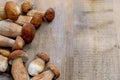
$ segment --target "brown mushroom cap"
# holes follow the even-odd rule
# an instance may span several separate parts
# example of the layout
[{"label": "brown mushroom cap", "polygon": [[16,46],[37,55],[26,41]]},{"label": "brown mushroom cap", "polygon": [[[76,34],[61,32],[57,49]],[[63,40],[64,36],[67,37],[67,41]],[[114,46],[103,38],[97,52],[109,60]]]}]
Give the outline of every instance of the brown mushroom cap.
[{"label": "brown mushroom cap", "polygon": [[13,50],[17,50],[22,49],[25,43],[23,39],[21,38],[23,37],[17,36],[15,43],[12,48]]},{"label": "brown mushroom cap", "polygon": [[60,76],[60,72],[58,68],[54,65],[52,64],[48,64],[48,65],[50,69],[54,74],[54,76],[55,74],[54,79],[56,79]]},{"label": "brown mushroom cap", "polygon": [[26,13],[33,8],[33,4],[29,1],[31,0],[25,0],[21,6],[23,14],[24,13]]},{"label": "brown mushroom cap", "polygon": [[18,16],[21,14],[21,10],[17,3],[16,3],[12,1],[8,1],[7,3],[6,1],[5,7],[5,11],[8,18],[12,20],[17,20]]},{"label": "brown mushroom cap", "polygon": [[41,26],[42,22],[43,15],[40,13],[35,13],[33,16],[32,20],[31,21],[31,22],[35,27],[37,29]]},{"label": "brown mushroom cap", "polygon": [[50,58],[48,55],[42,52],[40,53],[38,53],[37,56],[45,61],[46,63],[49,62]]},{"label": "brown mushroom cap", "polygon": [[48,8],[44,15],[45,21],[46,19],[49,23],[50,22],[54,19],[55,15],[55,12],[53,8],[49,8],[49,10]]},{"label": "brown mushroom cap", "polygon": [[21,57],[25,63],[28,59],[28,57],[27,53],[22,50],[16,50],[14,51],[9,55],[8,60],[10,61],[15,59],[16,58]]},{"label": "brown mushroom cap", "polygon": [[10,51],[9,50],[0,48],[0,54],[6,57],[8,57],[10,55]]},{"label": "brown mushroom cap", "polygon": [[32,42],[33,39],[35,35],[35,31],[36,33],[34,25],[30,23],[26,23],[23,25],[22,32],[22,37],[25,41],[25,42],[29,43]]}]

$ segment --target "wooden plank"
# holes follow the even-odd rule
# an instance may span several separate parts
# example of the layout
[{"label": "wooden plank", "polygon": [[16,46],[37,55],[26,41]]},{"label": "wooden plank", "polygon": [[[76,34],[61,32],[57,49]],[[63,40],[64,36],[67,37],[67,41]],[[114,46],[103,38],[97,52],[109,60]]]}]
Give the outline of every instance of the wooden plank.
[{"label": "wooden plank", "polygon": [[[118,41],[119,39],[119,25],[118,23],[120,18],[119,17],[119,11],[118,7],[119,5],[119,1],[115,1],[113,4],[113,0],[95,0],[92,2],[88,2],[91,0],[76,0],[74,3],[75,20],[74,28],[75,26],[74,33],[74,37],[75,35],[74,42],[74,51],[73,55],[74,59],[74,70],[73,75],[74,73],[72,80],[119,80],[119,71],[120,65],[119,67],[120,55],[120,51],[118,47],[119,43]],[[78,9],[79,7],[79,11]],[[79,5],[80,4],[82,5]]]}]

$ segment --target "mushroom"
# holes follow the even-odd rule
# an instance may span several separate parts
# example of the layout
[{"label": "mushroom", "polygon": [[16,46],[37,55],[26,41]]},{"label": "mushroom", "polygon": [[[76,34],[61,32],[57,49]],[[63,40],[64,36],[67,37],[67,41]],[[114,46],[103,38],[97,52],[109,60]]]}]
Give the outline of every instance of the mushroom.
[{"label": "mushroom", "polygon": [[5,49],[0,48],[0,54],[6,57],[8,57],[10,55],[10,51]]},{"label": "mushroom", "polygon": [[5,11],[8,18],[12,20],[16,20],[21,13],[21,10],[18,4],[12,1],[8,1],[7,3],[6,1],[5,7]]},{"label": "mushroom", "polygon": [[42,12],[35,10],[31,10],[26,14],[29,16],[34,16],[35,14],[36,13],[37,13],[43,16],[43,19],[49,22],[53,21],[53,20],[55,16],[55,12],[53,8],[51,8],[47,9],[47,10],[43,12],[41,11]]},{"label": "mushroom", "polygon": [[24,40],[19,36],[17,36],[16,40],[10,38],[0,35],[0,47],[12,47],[13,50],[20,49],[22,49],[24,45]]},{"label": "mushroom", "polygon": [[51,80],[55,79],[55,80],[60,76],[60,72],[58,68],[54,65],[52,64],[47,65],[49,66],[49,69],[45,71],[40,74],[37,75],[30,79],[33,80]]},{"label": "mushroom", "polygon": [[45,63],[49,62],[50,59],[48,55],[42,52],[43,53],[39,53],[37,54],[38,58],[35,59],[29,64],[28,69],[28,73],[32,76],[38,75],[39,73],[43,71],[45,67]]},{"label": "mushroom", "polygon": [[29,23],[33,24],[36,29],[37,29],[41,26],[42,22],[42,15],[37,13],[36,13],[31,17],[32,16],[26,16],[20,15],[16,21],[15,22],[20,25],[24,25],[25,23]]},{"label": "mushroom", "polygon": [[22,10],[22,12],[26,14],[27,12],[33,8],[33,4],[29,1],[31,0],[24,0],[24,1],[21,6]]},{"label": "mushroom", "polygon": [[[24,13],[26,13],[33,8],[33,7],[32,3],[28,0],[24,0],[24,1],[20,7],[16,2],[12,1],[7,1],[5,5],[3,6],[5,7],[0,7],[0,20],[3,20],[8,18],[9,19],[13,20],[17,20],[19,16],[19,14],[20,16],[22,12]],[[22,11],[20,10],[22,9]]]},{"label": "mushroom", "polygon": [[22,38],[23,38],[25,42],[29,43],[30,41],[31,43],[35,35],[35,30],[34,25],[30,23],[26,23],[22,26],[19,25],[15,23],[8,21],[3,20],[5,21],[0,21],[0,35],[6,36],[9,37],[16,38],[18,36],[22,36]]},{"label": "mushroom", "polygon": [[0,80],[12,80],[11,76],[9,75],[10,74],[4,73],[0,75]]},{"label": "mushroom", "polygon": [[24,61],[25,63],[28,59],[28,57],[27,53],[26,53],[22,50],[16,50],[14,51],[10,54],[9,59],[10,64],[12,64],[12,66],[11,73],[14,79],[15,80],[29,80],[29,76],[27,71],[23,63]]},{"label": "mushroom", "polygon": [[0,56],[0,72],[5,72],[7,70],[8,66],[8,58],[1,55]]}]

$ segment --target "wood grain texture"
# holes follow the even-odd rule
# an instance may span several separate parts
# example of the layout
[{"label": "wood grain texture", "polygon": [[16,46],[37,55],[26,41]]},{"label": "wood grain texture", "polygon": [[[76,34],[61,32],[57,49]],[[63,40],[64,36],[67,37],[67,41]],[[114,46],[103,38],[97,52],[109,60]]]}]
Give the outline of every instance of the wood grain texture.
[{"label": "wood grain texture", "polygon": [[[51,63],[53,63],[59,67],[61,71],[61,75],[59,79],[57,80],[120,80],[120,50],[120,36],[119,38],[120,32],[120,7],[120,1],[118,0],[30,0],[32,1],[34,5],[34,9],[41,10],[41,11],[45,10],[50,7],[54,7],[56,14],[56,16],[53,22],[48,24],[49,23],[43,23],[42,25],[37,31],[35,38],[32,43],[25,46],[24,50],[30,55],[30,59],[26,65],[26,67],[29,63],[35,56],[37,52],[45,52],[49,54],[51,58]],[[6,1],[9,1],[7,0],[0,0],[1,4],[2,7]],[[23,2],[21,0],[13,0],[19,3]]]}]

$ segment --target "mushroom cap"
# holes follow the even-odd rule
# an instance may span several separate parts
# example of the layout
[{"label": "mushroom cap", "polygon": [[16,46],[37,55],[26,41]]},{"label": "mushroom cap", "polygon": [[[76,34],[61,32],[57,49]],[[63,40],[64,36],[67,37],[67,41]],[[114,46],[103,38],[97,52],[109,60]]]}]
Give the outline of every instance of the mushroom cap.
[{"label": "mushroom cap", "polygon": [[33,8],[33,4],[29,1],[31,0],[25,0],[21,6],[23,14],[24,13],[26,13]]},{"label": "mushroom cap", "polygon": [[41,26],[42,22],[43,15],[41,13],[37,13],[37,11],[33,16],[33,17],[31,21],[31,22],[35,27],[37,29]]},{"label": "mushroom cap", "polygon": [[7,3],[6,1],[5,7],[5,11],[8,18],[12,20],[17,20],[18,16],[21,14],[21,10],[17,3],[16,3],[12,1],[8,1]]},{"label": "mushroom cap", "polygon": [[18,36],[17,37],[15,43],[12,48],[13,50],[17,50],[22,49],[25,43],[22,37]]},{"label": "mushroom cap", "polygon": [[37,56],[45,61],[46,63],[49,62],[50,58],[46,53],[40,52],[42,53],[38,53]]},{"label": "mushroom cap", "polygon": [[49,8],[49,10],[48,8],[44,15],[45,21],[46,19],[49,23],[50,22],[54,19],[55,15],[55,12],[53,8]]},{"label": "mushroom cap", "polygon": [[54,65],[52,64],[48,64],[49,67],[51,71],[55,74],[54,79],[56,79],[60,76],[60,72],[58,68]]},{"label": "mushroom cap", "polygon": [[10,51],[5,49],[0,48],[0,54],[6,57],[8,57],[10,55]]},{"label": "mushroom cap", "polygon": [[34,40],[35,32],[36,32],[35,29],[34,25],[30,23],[26,23],[23,25],[22,32],[22,38],[23,38],[25,42],[29,43],[32,42],[33,38]]},{"label": "mushroom cap", "polygon": [[28,59],[28,54],[22,50],[16,50],[14,51],[9,55],[8,60],[10,61],[15,59],[16,58],[21,57],[25,63]]}]

